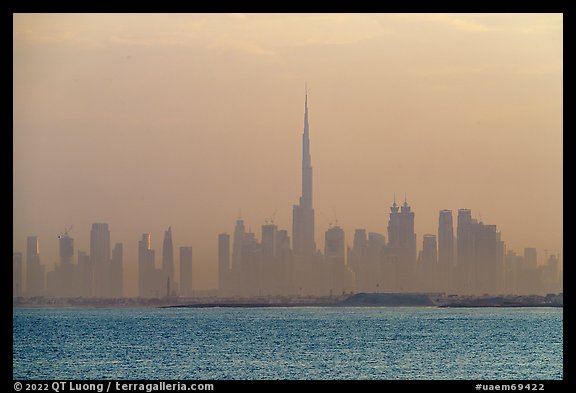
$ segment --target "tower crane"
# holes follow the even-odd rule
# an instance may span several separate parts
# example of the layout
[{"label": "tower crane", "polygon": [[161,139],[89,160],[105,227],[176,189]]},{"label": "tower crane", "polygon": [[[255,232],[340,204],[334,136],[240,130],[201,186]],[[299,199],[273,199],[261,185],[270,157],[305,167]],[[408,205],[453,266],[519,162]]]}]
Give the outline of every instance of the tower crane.
[{"label": "tower crane", "polygon": [[275,209],[275,210],[271,216],[270,219],[266,220],[265,221],[266,224],[271,223],[269,224],[273,224],[274,223],[274,219],[278,209]]},{"label": "tower crane", "polygon": [[66,228],[65,229],[63,233],[64,234],[59,235],[58,238],[59,239],[63,237],[67,237],[69,232],[72,230],[73,226],[72,224],[70,227]]}]

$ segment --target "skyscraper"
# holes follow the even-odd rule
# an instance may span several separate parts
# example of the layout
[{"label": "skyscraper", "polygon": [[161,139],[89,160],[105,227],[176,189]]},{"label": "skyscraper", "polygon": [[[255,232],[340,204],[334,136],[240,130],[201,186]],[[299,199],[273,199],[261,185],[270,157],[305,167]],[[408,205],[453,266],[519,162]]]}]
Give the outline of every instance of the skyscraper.
[{"label": "skyscraper", "polygon": [[436,235],[426,234],[423,237],[422,261],[422,263],[426,264],[437,265],[437,246]]},{"label": "skyscraper", "polygon": [[261,226],[261,239],[262,261],[262,269],[261,273],[262,279],[262,293],[265,295],[277,294],[279,289],[279,279],[280,277],[277,254],[278,249],[276,244],[277,240],[277,226],[271,222]]},{"label": "skyscraper", "polygon": [[26,263],[27,271],[26,276],[27,292],[29,297],[44,295],[45,287],[45,271],[44,266],[40,262],[39,247],[38,238],[34,236],[27,237]]},{"label": "skyscraper", "polygon": [[414,290],[415,282],[414,278],[416,258],[416,235],[414,231],[414,214],[406,200],[401,207],[397,206],[395,199],[393,204],[390,208],[388,227],[388,244],[384,252],[389,278],[392,278],[392,289],[404,292],[405,291]]},{"label": "skyscraper", "polygon": [[389,219],[387,228],[388,234],[388,247],[397,247],[399,244],[399,211],[400,209],[396,202],[395,197],[393,203],[390,208]]},{"label": "skyscraper", "polygon": [[404,204],[399,208],[395,199],[390,209],[390,217],[388,223],[388,246],[396,255],[399,259],[405,263],[414,263],[416,260],[416,233],[414,233],[414,213],[411,209],[406,200],[404,200]]},{"label": "skyscraper", "polygon": [[240,280],[242,294],[249,296],[262,295],[262,254],[261,245],[256,238],[255,233],[249,231],[244,234],[241,259],[242,262]]},{"label": "skyscraper", "polygon": [[119,298],[123,297],[123,243],[116,243],[112,251],[111,265],[110,290],[110,296],[115,298]]},{"label": "skyscraper", "polygon": [[423,237],[423,244],[420,256],[418,275],[419,281],[418,289],[425,291],[434,291],[438,290],[439,273],[437,259],[437,243],[436,236],[431,234],[425,234]]},{"label": "skyscraper", "polygon": [[441,266],[447,266],[452,267],[454,263],[454,237],[452,213],[452,210],[441,210],[439,214],[438,239],[438,261]]},{"label": "skyscraper", "polygon": [[524,257],[525,263],[527,268],[536,269],[537,267],[537,252],[536,248],[527,247],[525,248],[524,249]]},{"label": "skyscraper", "polygon": [[547,264],[544,268],[543,271],[544,288],[546,293],[557,293],[562,291],[563,284],[559,274],[559,267],[560,254],[555,255],[553,254],[548,257]]},{"label": "skyscraper", "polygon": [[22,253],[18,252],[14,252],[13,255],[13,298],[19,297],[23,295],[22,286]]},{"label": "skyscraper", "polygon": [[225,293],[229,292],[230,288],[230,236],[225,233],[218,234],[218,277],[219,289],[221,293]]},{"label": "skyscraper", "polygon": [[384,235],[379,233],[373,232],[369,232],[368,235],[367,249],[367,253],[369,258],[379,258],[381,254],[382,250],[386,244],[386,240]]},{"label": "skyscraper", "polygon": [[93,297],[93,274],[94,276],[93,267],[89,255],[85,252],[79,250],[77,254],[78,270],[78,281],[79,285],[78,292],[80,296],[85,297]]},{"label": "skyscraper", "polygon": [[244,222],[240,217],[236,222],[234,233],[233,241],[232,258],[232,269],[237,272],[242,271],[242,251],[245,235],[245,229]]},{"label": "skyscraper", "polygon": [[473,220],[469,209],[458,209],[458,216],[457,239],[457,262],[459,266],[464,266],[470,263],[472,258],[473,250],[472,225],[477,220]]},{"label": "skyscraper", "polygon": [[400,246],[406,250],[406,261],[413,264],[416,260],[416,235],[414,229],[414,211],[413,213],[405,198],[405,201],[402,206],[399,217],[399,240]]},{"label": "skyscraper", "polygon": [[345,234],[341,227],[335,226],[328,229],[325,233],[325,249],[324,253],[327,265],[328,286],[329,294],[331,295],[340,295],[347,289],[345,277]]},{"label": "skyscraper", "polygon": [[91,228],[90,247],[90,257],[94,271],[94,297],[109,297],[110,279],[110,233],[107,223],[93,223]]},{"label": "skyscraper", "polygon": [[324,254],[326,258],[341,258],[344,263],[345,247],[345,236],[344,232],[341,227],[337,226],[333,226],[325,232],[325,247]]},{"label": "skyscraper", "polygon": [[165,231],[164,235],[162,251],[162,269],[163,281],[168,283],[169,287],[173,289],[175,288],[174,281],[174,268],[173,247],[171,226]]},{"label": "skyscraper", "polygon": [[308,116],[307,94],[306,92],[305,102],[304,127],[302,139],[303,143],[302,168],[302,194],[299,200],[299,204],[293,206],[293,250],[295,255],[300,256],[314,256],[316,252],[316,247],[314,239],[314,216],[312,187],[313,181],[313,175],[311,163]]},{"label": "skyscraper", "polygon": [[386,239],[384,235],[376,232],[368,232],[367,253],[367,261],[371,274],[367,279],[366,287],[365,291],[370,292],[381,292],[386,289],[385,284],[386,280],[390,278],[381,269],[383,253],[386,247]]},{"label": "skyscraper", "polygon": [[459,209],[458,214],[457,243],[457,272],[456,276],[457,282],[456,288],[458,292],[469,294],[499,293],[503,286],[502,276],[504,271],[503,264],[504,245],[495,225],[486,225],[472,218],[470,209]]},{"label": "skyscraper", "polygon": [[471,293],[475,290],[472,285],[473,275],[471,263],[473,254],[473,246],[472,225],[477,220],[473,220],[471,214],[471,210],[467,209],[459,209],[457,221],[458,222],[456,243],[457,267],[455,281],[455,289],[462,293]]},{"label": "skyscraper", "polygon": [[326,231],[324,239],[324,256],[327,258],[341,258],[344,263],[344,251],[345,249],[344,232],[339,226],[333,226]]},{"label": "skyscraper", "polygon": [[288,259],[290,252],[290,238],[288,234],[287,230],[278,230],[276,233],[275,246],[276,250],[274,254],[282,259]]},{"label": "skyscraper", "polygon": [[367,233],[365,229],[356,229],[355,231],[353,243],[353,250],[357,255],[361,257],[365,257],[367,253],[368,243]]},{"label": "skyscraper", "polygon": [[355,286],[357,291],[364,292],[370,291],[369,286],[369,277],[374,275],[374,270],[372,265],[367,258],[368,248],[368,243],[367,234],[365,229],[356,229],[354,234],[353,245],[352,249],[348,249],[348,266],[355,272]]},{"label": "skyscraper", "polygon": [[192,296],[192,246],[182,246],[179,248],[180,252],[180,292],[182,296]]},{"label": "skyscraper", "polygon": [[232,252],[231,265],[232,277],[231,288],[235,294],[244,294],[246,289],[248,277],[248,256],[245,250],[248,238],[242,218],[238,218],[236,222],[233,237]]},{"label": "skyscraper", "polygon": [[142,239],[138,243],[138,255],[139,277],[139,297],[151,297],[158,296],[155,270],[155,255],[154,250],[151,249],[151,235],[148,233],[142,235]]},{"label": "skyscraper", "polygon": [[66,265],[70,265],[73,263],[74,247],[74,239],[70,237],[67,231],[61,236],[59,236],[59,242],[60,262],[63,266]]},{"label": "skyscraper", "polygon": [[59,282],[57,294],[63,297],[72,297],[76,295],[75,291],[76,289],[74,284],[75,278],[75,266],[73,265],[74,247],[74,239],[69,236],[66,230],[63,235],[59,237],[60,267],[59,274],[57,278]]},{"label": "skyscraper", "polygon": [[474,290],[477,294],[493,294],[500,293],[501,287],[501,280],[503,273],[502,259],[499,255],[501,251],[500,244],[500,232],[497,231],[496,225],[486,225],[481,222],[473,225],[473,235],[474,253],[472,262],[474,278],[473,286]]},{"label": "skyscraper", "polygon": [[276,246],[277,226],[273,224],[262,225],[262,253],[264,258],[269,259],[275,257],[276,253]]},{"label": "skyscraper", "polygon": [[455,254],[454,243],[454,235],[452,211],[450,210],[441,210],[439,214],[438,235],[438,290],[443,291],[450,292],[453,286],[452,279],[453,281],[454,259]]},{"label": "skyscraper", "polygon": [[276,249],[275,254],[276,258],[275,259],[277,264],[275,274],[276,274],[275,281],[275,285],[276,293],[284,294],[288,294],[293,285],[292,256],[290,245],[290,237],[287,230],[276,230],[275,247]]}]

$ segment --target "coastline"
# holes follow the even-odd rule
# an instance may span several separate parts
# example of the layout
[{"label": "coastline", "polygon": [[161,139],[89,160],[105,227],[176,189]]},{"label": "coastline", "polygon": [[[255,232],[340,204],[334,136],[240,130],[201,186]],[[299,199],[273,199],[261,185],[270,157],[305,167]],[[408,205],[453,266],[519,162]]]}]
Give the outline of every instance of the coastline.
[{"label": "coastline", "polygon": [[449,308],[487,308],[550,307],[563,308],[563,294],[533,295],[474,296],[468,295],[456,295],[417,293],[361,293],[338,297],[309,297],[303,298],[263,297],[244,299],[222,298],[213,297],[209,298],[156,298],[152,299],[130,298],[109,299],[87,298],[18,298],[13,300],[13,308],[173,308],[262,308],[285,307],[426,307]]}]

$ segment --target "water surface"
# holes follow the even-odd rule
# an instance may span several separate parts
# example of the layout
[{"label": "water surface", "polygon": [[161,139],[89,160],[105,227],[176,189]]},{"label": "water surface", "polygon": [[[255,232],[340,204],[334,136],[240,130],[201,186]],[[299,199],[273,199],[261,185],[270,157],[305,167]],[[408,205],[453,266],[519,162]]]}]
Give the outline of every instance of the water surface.
[{"label": "water surface", "polygon": [[463,309],[415,308],[303,308],[253,308],[161,309],[151,308],[115,309],[47,308],[39,309],[13,308],[13,378],[19,379],[367,379],[563,379],[562,308],[485,308]]}]

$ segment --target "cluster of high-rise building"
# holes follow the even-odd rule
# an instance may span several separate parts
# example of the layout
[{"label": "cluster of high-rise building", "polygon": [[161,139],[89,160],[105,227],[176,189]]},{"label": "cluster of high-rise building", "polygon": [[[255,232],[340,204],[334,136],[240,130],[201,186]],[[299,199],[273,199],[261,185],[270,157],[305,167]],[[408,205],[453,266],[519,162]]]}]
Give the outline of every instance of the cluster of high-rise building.
[{"label": "cluster of high-rise building", "polygon": [[400,208],[394,201],[388,223],[388,235],[356,229],[351,247],[346,245],[344,229],[334,225],[325,232],[325,250],[307,254],[297,254],[290,246],[290,240],[286,230],[280,230],[272,222],[262,225],[260,242],[254,232],[247,232],[242,218],[237,220],[233,236],[223,233],[218,236],[219,289],[222,296],[311,295],[317,296],[336,295],[359,292],[425,292],[479,295],[488,294],[539,294],[558,293],[562,291],[562,278],[559,269],[559,255],[546,256],[544,265],[538,265],[536,248],[524,248],[524,254],[519,256],[513,251],[507,251],[495,225],[487,225],[472,218],[470,209],[459,209],[456,234],[454,230],[451,210],[440,210],[438,235],[424,234],[421,249],[417,257],[416,238],[414,231],[414,215],[406,201]]},{"label": "cluster of high-rise building", "polygon": [[[74,240],[66,230],[59,238],[59,261],[52,270],[46,273],[45,266],[40,262],[39,241],[37,236],[27,237],[26,262],[26,275],[23,277],[23,254],[17,251],[13,255],[13,297],[36,297],[40,296],[70,298],[120,298],[125,297],[124,285],[123,244],[118,242],[111,250],[110,233],[107,223],[94,223],[91,228],[90,237],[90,252],[77,251],[77,263],[74,263]],[[171,226],[165,232],[162,250],[162,263],[160,268],[156,267],[154,251],[151,247],[151,235],[146,232],[138,243],[138,280],[139,298],[157,298],[169,296],[192,296],[192,246],[180,246],[180,286],[176,280]]]},{"label": "cluster of high-rise building", "polygon": [[351,248],[346,246],[345,233],[340,226],[332,226],[326,231],[324,252],[317,250],[314,235],[315,230],[312,185],[312,171],[309,134],[308,101],[306,95],[304,117],[302,169],[302,194],[297,205],[293,205],[292,242],[286,230],[279,230],[272,221],[262,226],[260,242],[253,232],[246,231],[244,222],[241,218],[237,220],[232,239],[225,233],[218,235],[218,248],[219,288],[222,295],[231,296],[300,295],[338,295],[355,292],[440,292],[464,294],[499,294],[508,293],[529,294],[556,293],[562,290],[558,266],[558,256],[552,254],[544,267],[536,264],[536,249],[526,248],[524,257],[517,256],[511,251],[506,252],[505,245],[495,225],[487,225],[473,218],[470,209],[459,209],[455,236],[452,210],[441,210],[439,216],[438,235],[424,234],[421,251],[417,256],[417,238],[414,229],[415,214],[405,199],[400,207],[394,198],[389,215],[386,235],[356,228]]},{"label": "cluster of high-rise building", "polygon": [[90,237],[90,254],[78,250],[76,263],[74,263],[74,240],[69,234],[69,230],[58,236],[59,248],[59,261],[51,271],[46,272],[45,266],[40,262],[39,241],[38,236],[31,236],[27,237],[26,260],[26,288],[23,290],[22,263],[22,254],[18,252],[14,253],[13,268],[13,295],[31,297],[41,296],[62,297],[70,298],[77,297],[118,298],[123,296],[123,243],[116,243],[111,250],[110,233],[107,223],[94,223],[91,228]]},{"label": "cluster of high-rise building", "polygon": [[[344,229],[334,224],[325,233],[324,252],[316,248],[313,200],[313,174],[311,162],[307,97],[306,93],[304,117],[302,169],[302,194],[297,205],[293,206],[292,232],[278,228],[272,220],[262,225],[260,240],[246,227],[242,218],[237,219],[232,238],[226,233],[218,234],[218,284],[220,296],[230,297],[287,295],[292,296],[335,296],[356,292],[439,292],[461,294],[535,294],[558,293],[562,291],[562,278],[559,272],[559,255],[545,255],[545,265],[538,264],[536,248],[525,248],[523,256],[507,249],[495,224],[487,225],[473,218],[470,209],[458,209],[455,229],[452,210],[440,210],[437,234],[423,235],[421,252],[417,255],[417,238],[414,228],[415,214],[405,198],[399,207],[395,197],[390,209],[386,235],[359,229],[355,229],[352,247],[347,246]],[[74,241],[66,231],[59,239],[60,260],[53,270],[46,274],[44,265],[40,263],[38,237],[28,236],[26,254],[26,291],[23,287],[23,255],[15,251],[13,263],[13,296],[39,296],[116,298],[123,297],[123,244],[117,242],[111,251],[109,224],[93,223],[90,235],[90,254],[79,250],[74,264]],[[180,273],[178,282],[175,273],[172,231],[170,226],[164,235],[161,266],[157,267],[149,233],[143,234],[138,244],[138,292],[140,298],[157,298],[169,296],[192,296],[192,246],[179,247]]]},{"label": "cluster of high-rise building", "polygon": [[179,283],[176,279],[174,260],[174,250],[171,226],[164,233],[162,249],[162,263],[160,268],[156,268],[155,257],[155,252],[151,247],[151,235],[148,233],[143,234],[141,239],[138,243],[138,292],[140,297],[145,298],[154,298],[168,296],[183,296],[187,297],[192,295],[192,246],[181,246],[179,250],[180,272]]}]

